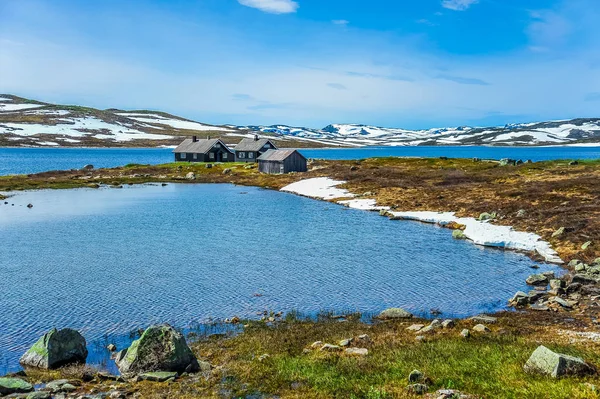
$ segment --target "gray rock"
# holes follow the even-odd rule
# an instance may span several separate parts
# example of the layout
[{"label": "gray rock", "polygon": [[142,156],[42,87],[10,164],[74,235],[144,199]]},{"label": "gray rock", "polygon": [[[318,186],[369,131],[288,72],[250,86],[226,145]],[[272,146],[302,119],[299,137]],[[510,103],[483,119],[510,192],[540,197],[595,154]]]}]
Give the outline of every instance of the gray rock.
[{"label": "gray rock", "polygon": [[125,354],[117,357],[116,363],[122,375],[131,375],[156,371],[183,372],[195,372],[199,370],[199,365],[196,358],[188,346],[183,335],[168,324],[164,324],[150,327],[145,331],[139,339],[132,342],[131,346],[127,349]]},{"label": "gray rock", "polygon": [[530,303],[530,299],[528,295],[522,291],[518,291],[509,301],[509,304],[516,307],[523,307]]},{"label": "gray rock", "polygon": [[413,324],[406,329],[409,331],[417,332],[419,331],[425,327],[423,324]]},{"label": "gray rock", "polygon": [[517,212],[516,216],[519,218],[525,217],[527,213],[526,212],[524,209],[521,209]]},{"label": "gray rock", "polygon": [[549,309],[548,307],[542,304],[531,304],[529,307],[530,310],[541,311],[548,311]]},{"label": "gray rock", "polygon": [[117,349],[116,345],[112,344],[109,344],[107,347],[107,349],[111,352],[116,352],[117,350]]},{"label": "gray rock", "polygon": [[483,333],[489,333],[491,330],[486,326],[482,324],[478,324],[473,327],[473,331]]},{"label": "gray rock", "polygon": [[214,166],[213,165],[209,163],[207,163],[206,165],[205,163],[205,168],[210,169]]},{"label": "gray rock", "polygon": [[430,324],[419,331],[421,333],[429,333],[433,332],[438,329],[442,329],[442,322],[438,319],[434,319]]},{"label": "gray rock", "polygon": [[584,243],[581,247],[582,250],[588,250],[586,249],[592,245],[592,241],[588,241]]},{"label": "gray rock", "polygon": [[574,266],[575,273],[576,272],[585,272],[587,269],[588,265],[587,265],[583,263],[579,263]]},{"label": "gray rock", "polygon": [[196,178],[196,176],[194,172],[190,172],[186,174],[186,179],[191,180],[195,180]]},{"label": "gray rock", "polygon": [[44,369],[54,369],[65,365],[77,363],[85,364],[88,353],[85,338],[78,332],[69,328],[60,330],[54,329],[42,336],[20,359],[20,364],[25,367],[32,367]]},{"label": "gray rock", "polygon": [[406,386],[406,390],[410,393],[418,395],[424,395],[429,389],[428,385],[416,383],[418,384],[413,384]]},{"label": "gray rock", "polygon": [[0,395],[8,395],[20,393],[27,393],[33,391],[34,389],[33,385],[19,378],[12,378],[2,377],[0,380]]},{"label": "gray rock", "polygon": [[582,284],[580,283],[572,283],[568,285],[566,289],[567,294],[571,294],[576,292],[580,290],[582,286]]},{"label": "gray rock", "polygon": [[92,170],[94,169],[94,165],[90,164],[85,165],[82,169],[83,170]]},{"label": "gray rock", "polygon": [[583,285],[591,284],[595,284],[596,283],[596,279],[588,275],[582,274],[578,274],[574,275],[571,282],[574,283],[579,283]]},{"label": "gray rock", "polygon": [[578,303],[575,301],[571,301],[563,299],[559,297],[554,297],[548,302],[551,302],[556,303],[565,308],[571,309]]},{"label": "gray rock", "polygon": [[339,346],[344,347],[350,346],[353,340],[352,338],[348,338],[350,339],[345,339],[340,341],[338,344]]},{"label": "gray rock", "polygon": [[411,383],[416,383],[420,382],[424,380],[424,375],[421,371],[417,370],[413,370],[409,375],[408,378],[408,382]]},{"label": "gray rock", "polygon": [[543,274],[532,274],[534,275],[530,275],[526,280],[527,285],[535,285],[542,286],[547,285],[549,280],[548,277]]},{"label": "gray rock", "polygon": [[386,320],[395,319],[401,319],[412,318],[413,316],[412,314],[403,309],[399,308],[390,308],[381,312],[378,317],[380,319]]},{"label": "gray rock", "polygon": [[470,318],[469,320],[479,323],[493,324],[497,322],[497,318],[495,317],[484,315],[478,315]]},{"label": "gray rock", "polygon": [[455,322],[453,320],[449,319],[442,321],[442,327],[445,329],[449,329],[455,327]]},{"label": "gray rock", "polygon": [[547,295],[547,293],[542,291],[532,290],[534,291],[530,291],[528,295],[529,303],[533,304],[534,303],[541,299],[546,297]]},{"label": "gray rock", "polygon": [[324,344],[320,349],[321,351],[328,352],[338,352],[342,350],[341,346],[329,344]]},{"label": "gray rock", "polygon": [[550,376],[553,378],[564,376],[578,376],[595,373],[595,371],[592,367],[579,358],[562,354],[556,353],[552,351],[544,346],[539,346],[532,354],[524,366],[524,370],[529,373],[536,373]]},{"label": "gray rock", "polygon": [[347,355],[356,356],[367,356],[369,352],[368,349],[364,348],[348,348],[344,350]]},{"label": "gray rock", "polygon": [[53,393],[62,392],[62,387],[67,384],[69,384],[69,380],[67,379],[61,379],[57,380],[54,380],[50,382],[47,383],[44,389],[47,390],[51,391]]},{"label": "gray rock", "polygon": [[225,174],[231,174],[232,172],[233,171],[229,168],[225,168],[227,169],[224,169],[222,173]]},{"label": "gray rock", "polygon": [[581,263],[581,261],[577,259],[572,259],[574,260],[571,260],[568,264],[569,267],[573,267],[580,263]]},{"label": "gray rock", "polygon": [[469,338],[470,336],[471,335],[469,330],[467,329],[463,329],[460,334],[465,338]]},{"label": "gray rock", "polygon": [[561,288],[565,288],[566,285],[565,281],[557,279],[553,279],[551,280],[550,281],[550,286],[552,289]]}]

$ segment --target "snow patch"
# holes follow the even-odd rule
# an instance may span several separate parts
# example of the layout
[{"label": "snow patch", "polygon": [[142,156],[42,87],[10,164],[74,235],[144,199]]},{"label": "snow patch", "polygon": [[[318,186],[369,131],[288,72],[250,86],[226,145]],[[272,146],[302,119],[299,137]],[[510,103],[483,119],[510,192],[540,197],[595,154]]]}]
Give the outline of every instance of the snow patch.
[{"label": "snow patch", "polygon": [[389,210],[389,207],[377,206],[375,199],[355,199],[351,200],[338,201],[338,203],[349,207],[355,209],[371,211]]},{"label": "snow patch", "polygon": [[182,120],[163,117],[163,116],[155,114],[147,114],[125,113],[120,113],[117,115],[123,116],[136,121],[145,123],[166,125],[178,129],[208,131],[231,131],[231,129],[215,126],[207,125],[196,122]]},{"label": "snow patch", "polygon": [[37,108],[41,107],[44,105],[32,104],[6,104],[0,103],[0,112],[17,111],[28,109]]},{"label": "snow patch", "polygon": [[345,183],[344,181],[339,181],[331,179],[327,177],[319,177],[299,181],[284,187],[280,191],[292,193],[313,198],[324,199],[329,200],[339,198],[348,198],[356,196],[345,189],[338,188],[335,186]]},{"label": "snow patch", "polygon": [[117,125],[108,123],[94,117],[88,117],[84,118],[70,118],[58,119],[56,125],[33,124],[21,123],[0,123],[0,134],[5,134],[9,133],[24,136],[31,136],[41,134],[57,135],[75,137],[84,137],[98,131],[103,134],[97,134],[96,137],[110,139],[116,141],[129,141],[137,139],[154,139],[159,140],[172,138],[172,136],[151,134]]}]

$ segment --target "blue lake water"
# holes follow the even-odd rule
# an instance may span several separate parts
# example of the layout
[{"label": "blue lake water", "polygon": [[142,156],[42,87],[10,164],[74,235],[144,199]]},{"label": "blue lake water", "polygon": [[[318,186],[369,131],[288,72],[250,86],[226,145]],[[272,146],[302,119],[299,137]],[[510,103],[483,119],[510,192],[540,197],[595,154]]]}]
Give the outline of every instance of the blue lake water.
[{"label": "blue lake water", "polygon": [[[103,347],[109,342],[117,342],[119,349],[130,342],[129,332],[162,321],[184,328],[231,316],[254,317],[263,310],[284,311],[296,310],[310,316],[322,311],[360,311],[368,315],[396,305],[425,316],[433,307],[443,312],[442,317],[465,316],[504,309],[507,301],[517,290],[527,290],[524,280],[531,272],[532,261],[523,254],[479,247],[465,241],[452,240],[450,230],[414,222],[392,221],[379,215],[275,191],[222,184],[193,185],[172,183],[164,187],[153,185],[112,188],[21,192],[8,199],[9,204],[0,203],[0,346],[0,373],[18,369],[18,357],[41,335],[54,326],[80,329],[89,342],[91,364],[114,367]],[[555,270],[555,266],[543,265],[541,270]]]},{"label": "blue lake water", "polygon": [[[0,175],[15,174],[26,174],[54,170],[76,169],[90,163],[97,167],[110,167],[121,166],[131,163],[156,164],[173,162],[172,150],[163,148],[4,148],[0,148]],[[508,158],[538,161],[557,159],[600,159],[600,147],[494,147],[472,146],[432,147],[418,146],[416,147],[371,147],[332,149],[301,149],[302,153],[309,158],[332,159],[345,160],[392,156],[431,157],[445,156],[450,157],[495,159]]]}]

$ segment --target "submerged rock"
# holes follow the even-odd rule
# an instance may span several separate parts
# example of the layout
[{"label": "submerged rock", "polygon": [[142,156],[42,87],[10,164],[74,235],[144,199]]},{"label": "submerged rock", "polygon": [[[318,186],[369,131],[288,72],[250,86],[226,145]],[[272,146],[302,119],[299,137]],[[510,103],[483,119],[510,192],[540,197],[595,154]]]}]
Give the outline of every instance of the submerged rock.
[{"label": "submerged rock", "polygon": [[401,319],[412,318],[413,316],[412,314],[405,310],[400,308],[390,308],[381,312],[378,316],[379,319],[387,320],[392,319]]},{"label": "submerged rock", "polygon": [[53,329],[40,338],[20,359],[20,364],[25,367],[32,367],[44,369],[54,369],[66,365],[76,363],[85,363],[88,353],[85,338],[78,332],[69,328],[60,330]]},{"label": "submerged rock", "polygon": [[524,366],[524,370],[529,373],[535,373],[548,375],[554,378],[562,376],[576,376],[590,374],[595,372],[594,368],[589,365],[579,358],[554,352],[544,346],[539,346],[532,354]]},{"label": "submerged rock", "polygon": [[120,371],[123,375],[128,375],[158,371],[181,372],[195,372],[199,370],[199,365],[196,358],[187,344],[183,335],[168,324],[149,327],[138,340],[133,341],[129,348],[120,352],[115,360]]},{"label": "submerged rock", "polygon": [[465,231],[459,230],[453,230],[452,235],[453,238],[456,239],[467,239],[467,237],[464,232]]},{"label": "submerged rock", "polygon": [[8,395],[22,393],[27,393],[33,391],[34,387],[29,383],[19,378],[0,378],[0,395]]}]

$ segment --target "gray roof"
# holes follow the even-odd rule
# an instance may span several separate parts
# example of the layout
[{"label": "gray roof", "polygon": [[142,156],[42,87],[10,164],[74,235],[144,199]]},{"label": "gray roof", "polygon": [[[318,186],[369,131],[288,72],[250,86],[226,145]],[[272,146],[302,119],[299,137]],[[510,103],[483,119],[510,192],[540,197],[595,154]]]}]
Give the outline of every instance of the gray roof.
[{"label": "gray roof", "polygon": [[282,161],[286,159],[294,153],[298,153],[302,158],[306,159],[301,153],[296,150],[292,149],[285,150],[269,150],[262,154],[258,159],[260,161]]},{"label": "gray roof", "polygon": [[220,143],[227,151],[232,152],[220,139],[199,139],[195,142],[192,141],[192,139],[185,139],[182,143],[173,150],[174,153],[207,153],[213,148],[216,143]]},{"label": "gray roof", "polygon": [[274,148],[278,148],[268,139],[262,139],[256,140],[252,138],[245,138],[240,141],[240,143],[235,146],[235,151],[259,151],[269,142]]}]

